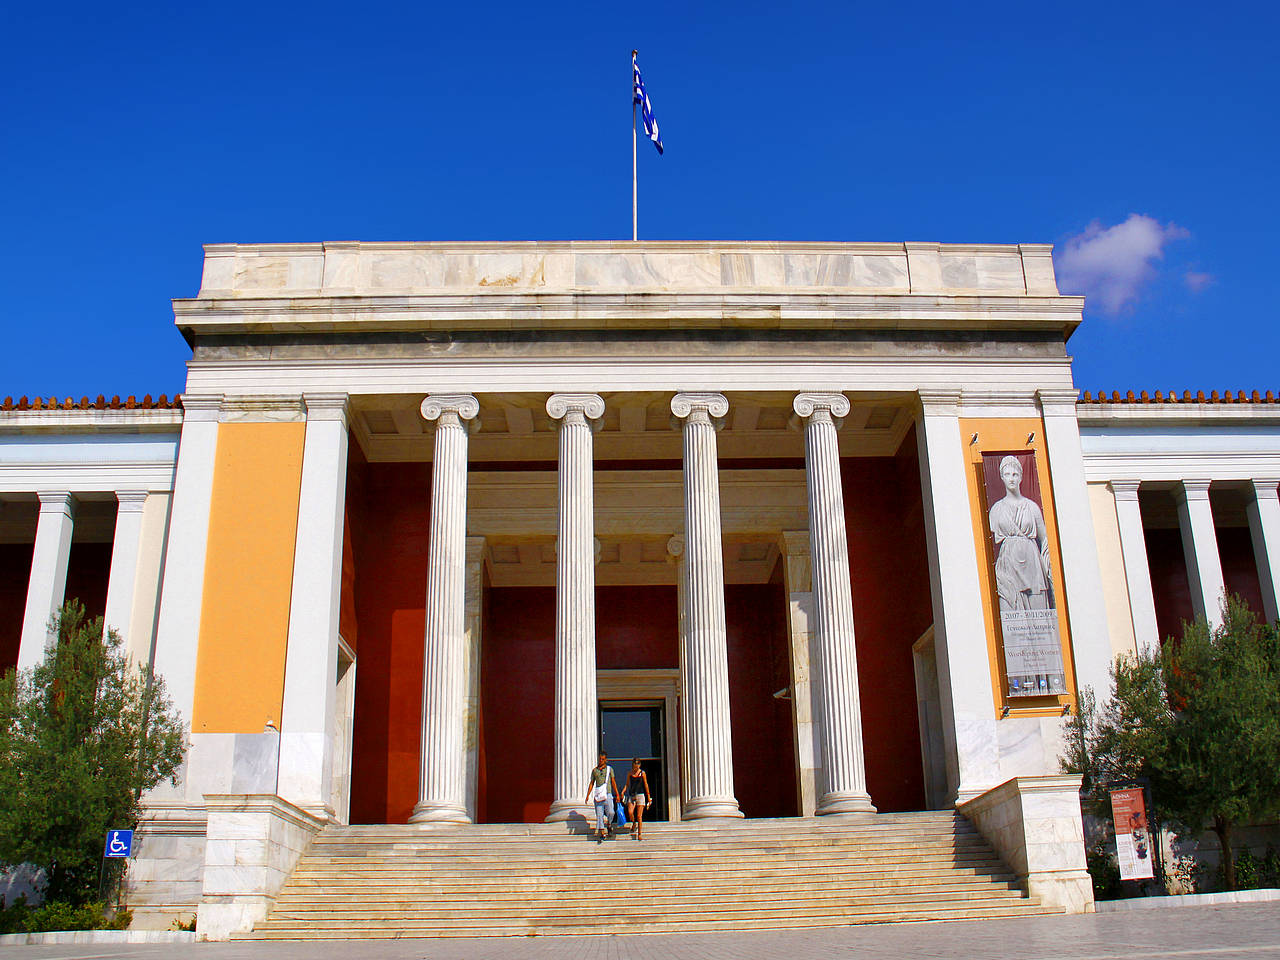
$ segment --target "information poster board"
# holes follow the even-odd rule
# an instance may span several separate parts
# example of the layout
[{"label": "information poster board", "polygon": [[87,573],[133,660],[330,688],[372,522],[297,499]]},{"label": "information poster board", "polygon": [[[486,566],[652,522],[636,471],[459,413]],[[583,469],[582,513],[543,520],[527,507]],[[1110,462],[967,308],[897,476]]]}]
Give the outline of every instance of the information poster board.
[{"label": "information poster board", "polygon": [[1065,678],[1050,547],[1044,516],[1034,451],[983,453],[984,486],[988,508],[988,532],[992,540],[995,584],[1009,697],[1054,696],[1066,693]]},{"label": "information poster board", "polygon": [[1110,791],[1110,795],[1114,822],[1120,875],[1122,880],[1154,879],[1152,846],[1142,787]]}]

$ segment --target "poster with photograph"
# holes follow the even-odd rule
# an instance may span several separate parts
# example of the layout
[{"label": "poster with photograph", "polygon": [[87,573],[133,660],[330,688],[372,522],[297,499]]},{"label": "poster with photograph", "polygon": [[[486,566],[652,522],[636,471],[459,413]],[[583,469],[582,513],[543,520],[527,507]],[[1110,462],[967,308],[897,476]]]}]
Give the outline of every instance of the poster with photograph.
[{"label": "poster with photograph", "polygon": [[1110,794],[1114,823],[1121,880],[1154,879],[1153,855],[1142,788],[1112,790]]},{"label": "poster with photograph", "polygon": [[1009,697],[1052,696],[1066,693],[1065,679],[1049,542],[1044,518],[1034,450],[1008,453],[983,453],[983,472],[988,511],[988,530],[993,542],[994,573]]}]

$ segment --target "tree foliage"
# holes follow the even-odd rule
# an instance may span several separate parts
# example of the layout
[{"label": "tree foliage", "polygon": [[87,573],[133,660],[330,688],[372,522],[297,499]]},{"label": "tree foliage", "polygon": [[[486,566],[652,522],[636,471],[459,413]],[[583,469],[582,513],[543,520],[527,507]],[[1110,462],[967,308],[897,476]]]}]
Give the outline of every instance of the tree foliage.
[{"label": "tree foliage", "polygon": [[1185,626],[1181,640],[1167,639],[1158,653],[1117,658],[1112,670],[1114,688],[1111,698],[1098,707],[1088,695],[1068,726],[1067,749],[1062,764],[1065,771],[1086,774],[1086,798],[1101,801],[1106,782],[1148,777],[1158,814],[1192,837],[1209,825],[1221,841],[1226,886],[1237,887],[1230,836],[1237,825],[1260,819],[1280,810],[1280,629],[1263,624],[1242,599],[1233,596],[1224,603],[1222,626],[1211,630],[1203,617]]},{"label": "tree foliage", "polygon": [[34,863],[46,871],[45,898],[80,905],[96,898],[106,831],[135,828],[140,816],[140,795],[164,779],[175,778],[184,755],[184,731],[158,677],[150,678],[144,667],[131,668],[114,630],[104,637],[102,618],[86,621],[84,607],[72,600],[54,618],[58,644],[41,665],[21,672],[11,671],[0,681],[0,860],[7,864]]}]

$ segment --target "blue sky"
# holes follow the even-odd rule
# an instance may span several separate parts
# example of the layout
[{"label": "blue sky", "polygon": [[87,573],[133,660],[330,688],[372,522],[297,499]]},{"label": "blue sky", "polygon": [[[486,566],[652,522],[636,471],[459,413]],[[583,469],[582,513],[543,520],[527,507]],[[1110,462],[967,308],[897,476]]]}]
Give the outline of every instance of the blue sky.
[{"label": "blue sky", "polygon": [[1070,342],[1081,389],[1279,389],[1274,291],[1279,131],[1276,4],[764,4],[380,4],[8,4],[0,14],[0,223],[5,349],[0,355],[0,396],[172,393],[182,389],[187,348],[173,327],[169,299],[196,293],[204,241],[626,239],[630,226],[630,48],[637,47],[667,153],[641,152],[641,238],[1057,243],[1075,291],[1089,294],[1085,324]]}]

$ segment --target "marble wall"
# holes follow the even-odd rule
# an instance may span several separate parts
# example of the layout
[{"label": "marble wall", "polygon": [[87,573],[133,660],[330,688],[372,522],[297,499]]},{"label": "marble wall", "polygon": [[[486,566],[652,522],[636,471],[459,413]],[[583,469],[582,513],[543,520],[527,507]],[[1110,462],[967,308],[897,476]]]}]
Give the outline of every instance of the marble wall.
[{"label": "marble wall", "polygon": [[1029,893],[1049,905],[1059,907],[1069,913],[1092,912],[1094,903],[1091,881],[1086,868],[1082,818],[1079,796],[1080,776],[1031,776],[1014,778],[957,807],[995,848],[1004,861],[1025,885]]},{"label": "marble wall", "polygon": [[197,917],[197,935],[203,940],[222,940],[237,932],[250,930],[256,922],[264,918],[278,893],[323,822],[300,808],[273,795],[206,795],[208,822],[201,897]]},{"label": "marble wall", "polygon": [[872,293],[999,293],[1057,296],[1049,245],[975,245],[844,243],[645,243],[641,247],[623,242],[403,244],[349,243],[245,245],[208,244],[200,297],[337,295],[456,291],[487,292],[648,290],[857,290]]}]

